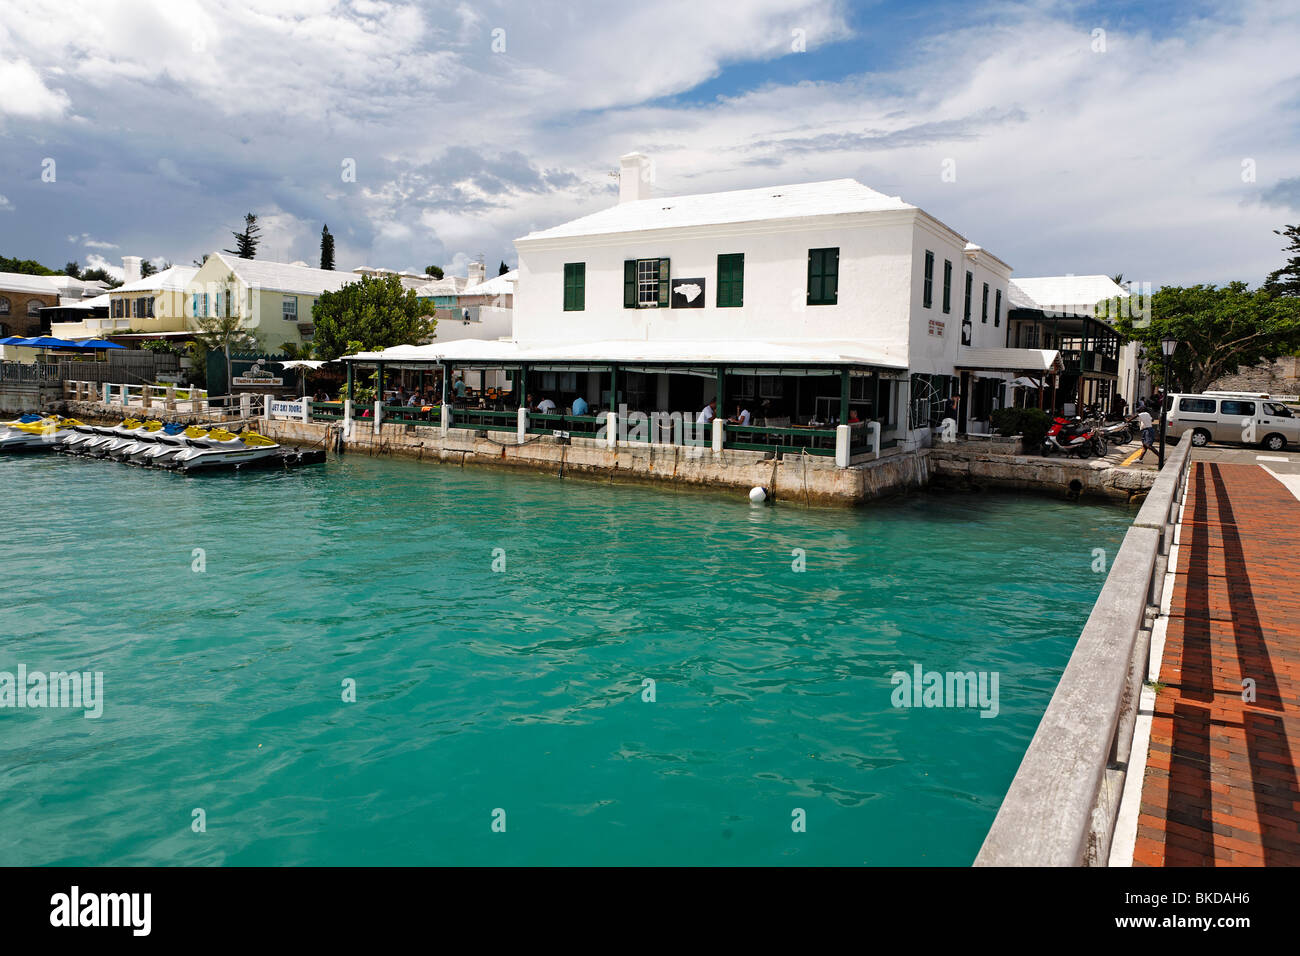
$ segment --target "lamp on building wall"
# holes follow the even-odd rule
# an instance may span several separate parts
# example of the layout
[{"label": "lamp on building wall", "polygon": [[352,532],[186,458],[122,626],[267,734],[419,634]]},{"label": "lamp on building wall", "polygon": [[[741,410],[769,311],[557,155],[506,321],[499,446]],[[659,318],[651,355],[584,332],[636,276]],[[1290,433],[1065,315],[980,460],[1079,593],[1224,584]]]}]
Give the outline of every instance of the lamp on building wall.
[{"label": "lamp on building wall", "polygon": [[1158,468],[1163,469],[1165,457],[1167,424],[1167,413],[1169,405],[1169,371],[1171,359],[1179,344],[1177,339],[1171,335],[1166,335],[1161,341],[1161,347],[1164,358],[1164,387],[1162,391],[1160,445]]}]

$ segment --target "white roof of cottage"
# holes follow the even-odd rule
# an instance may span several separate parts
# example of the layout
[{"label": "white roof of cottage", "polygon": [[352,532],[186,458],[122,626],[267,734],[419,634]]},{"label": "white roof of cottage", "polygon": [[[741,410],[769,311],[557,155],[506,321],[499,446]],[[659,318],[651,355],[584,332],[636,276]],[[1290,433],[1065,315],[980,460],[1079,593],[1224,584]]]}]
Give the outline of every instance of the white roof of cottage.
[{"label": "white roof of cottage", "polygon": [[828,215],[916,209],[898,197],[887,196],[851,179],[826,181],[672,197],[662,197],[626,202],[552,228],[531,233],[517,241],[529,241],[659,229],[800,218]]},{"label": "white roof of cottage", "polygon": [[426,298],[437,296],[457,296],[470,284],[467,276],[452,276],[446,276],[442,279],[434,279],[416,288],[417,297]]},{"label": "white roof of cottage", "polygon": [[1069,275],[1049,277],[1018,277],[1011,280],[1009,288],[1009,298],[1012,307],[1070,314],[1092,314],[1094,305],[1103,300],[1119,296],[1127,297],[1130,293],[1106,275]]},{"label": "white roof of cottage", "polygon": [[117,293],[141,292],[152,291],[183,291],[198,271],[198,267],[174,265],[169,268],[118,287],[110,292]]},{"label": "white roof of cottage", "polygon": [[60,288],[51,280],[55,277],[6,272],[0,274],[0,291],[53,295],[59,293]]},{"label": "white roof of cottage", "polygon": [[243,259],[226,253],[212,253],[229,267],[241,281],[253,288],[299,294],[318,295],[327,291],[334,291],[349,283],[360,281],[360,277],[350,272],[342,272],[268,261]]},{"label": "white roof of cottage", "polygon": [[378,352],[366,352],[344,357],[358,361],[421,362],[448,360],[462,362],[526,362],[538,364],[589,363],[615,362],[621,365],[683,363],[742,365],[782,365],[789,366],[839,364],[904,369],[907,365],[886,353],[856,342],[824,342],[820,343],[763,341],[613,340],[546,346],[522,346],[512,341],[464,339],[443,343],[397,346]]},{"label": "white roof of cottage", "polygon": [[466,286],[459,294],[466,296],[489,296],[508,295],[514,292],[514,284],[518,278],[518,270],[512,270],[475,285]]}]

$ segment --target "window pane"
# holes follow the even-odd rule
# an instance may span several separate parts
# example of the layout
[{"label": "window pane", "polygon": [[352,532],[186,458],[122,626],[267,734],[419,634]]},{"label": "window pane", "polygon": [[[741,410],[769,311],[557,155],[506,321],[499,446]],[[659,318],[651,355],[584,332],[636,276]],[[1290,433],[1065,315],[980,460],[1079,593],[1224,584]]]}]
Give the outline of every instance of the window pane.
[{"label": "window pane", "polygon": [[1254,416],[1256,407],[1255,402],[1232,400],[1224,400],[1222,403],[1222,412],[1224,415],[1245,416]]}]

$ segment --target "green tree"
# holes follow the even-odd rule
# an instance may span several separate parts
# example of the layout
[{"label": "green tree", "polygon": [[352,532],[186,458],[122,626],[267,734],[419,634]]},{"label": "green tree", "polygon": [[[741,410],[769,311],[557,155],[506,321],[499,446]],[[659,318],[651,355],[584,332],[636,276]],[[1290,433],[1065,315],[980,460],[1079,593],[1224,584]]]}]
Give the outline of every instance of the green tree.
[{"label": "green tree", "polygon": [[1098,317],[1107,318],[1123,339],[1139,341],[1159,381],[1164,371],[1161,340],[1170,334],[1180,343],[1170,363],[1170,377],[1183,391],[1202,392],[1220,377],[1300,349],[1300,301],[1276,296],[1261,288],[1252,292],[1244,282],[1233,282],[1220,287],[1211,284],[1186,287],[1164,287],[1152,295],[1148,314],[1134,303],[1136,298],[1109,300],[1098,305]]},{"label": "green tree", "polygon": [[333,271],[335,268],[335,262],[334,239],[328,228],[326,223],[322,230],[320,246],[320,269]]},{"label": "green tree", "polygon": [[509,268],[504,261],[501,261],[499,268],[498,275],[503,275],[510,271]]},{"label": "green tree", "polygon": [[0,256],[0,272],[7,272],[47,276],[61,274],[45,267],[35,260],[23,260]]},{"label": "green tree", "polygon": [[82,271],[78,262],[74,260],[67,263],[64,268],[64,274],[70,277],[79,279],[82,278]]},{"label": "green tree", "polygon": [[241,232],[231,232],[235,239],[235,249],[227,249],[222,251],[245,259],[254,259],[260,238],[260,228],[257,222],[257,217],[254,213],[250,212],[245,215],[245,229]]},{"label": "green tree", "polygon": [[124,281],[115,278],[101,267],[84,270],[79,277],[86,281],[101,281],[105,283],[110,287],[114,288],[122,285]]},{"label": "green tree", "polygon": [[144,278],[156,274],[159,270],[157,266],[148,258],[143,258],[141,262],[141,277]]},{"label": "green tree", "polygon": [[329,360],[357,351],[382,349],[393,345],[418,343],[430,336],[435,326],[433,301],[419,299],[414,290],[404,289],[398,276],[391,274],[378,278],[365,276],[336,290],[322,293],[313,305],[314,343],[318,358]]},{"label": "green tree", "polygon": [[444,278],[444,273],[443,269],[435,265],[430,265],[425,268],[425,274],[430,276],[436,280],[440,280]]},{"label": "green tree", "polygon": [[193,266],[201,268],[208,260],[211,254],[203,254],[202,258],[194,258],[192,261]]},{"label": "green tree", "polygon": [[1290,240],[1289,244],[1284,248],[1284,253],[1290,253],[1286,265],[1270,273],[1263,288],[1271,294],[1290,297],[1300,296],[1300,225],[1288,225],[1282,230],[1274,230],[1274,233]]}]

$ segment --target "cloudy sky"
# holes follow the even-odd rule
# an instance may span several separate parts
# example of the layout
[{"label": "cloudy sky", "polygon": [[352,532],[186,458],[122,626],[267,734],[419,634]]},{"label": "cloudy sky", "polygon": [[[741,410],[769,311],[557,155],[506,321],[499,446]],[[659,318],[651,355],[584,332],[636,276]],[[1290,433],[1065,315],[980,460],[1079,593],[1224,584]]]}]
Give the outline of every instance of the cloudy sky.
[{"label": "cloudy sky", "polygon": [[1300,221],[1300,6],[1294,2],[1016,3],[654,0],[650,2],[405,2],[397,0],[0,0],[0,254],[37,259],[52,267],[138,255],[180,262],[228,245],[245,212],[258,212],[265,234],[259,257],[316,262],[322,222],[336,235],[338,268],[370,265],[419,271],[433,263],[462,272],[469,257],[515,263],[511,239],[614,203],[617,156],[638,149],[654,158],[654,191],[666,195],[849,177],[916,204],[1011,263],[1019,275],[1107,273],[1158,284],[1260,279],[1282,259],[1273,228]]}]

